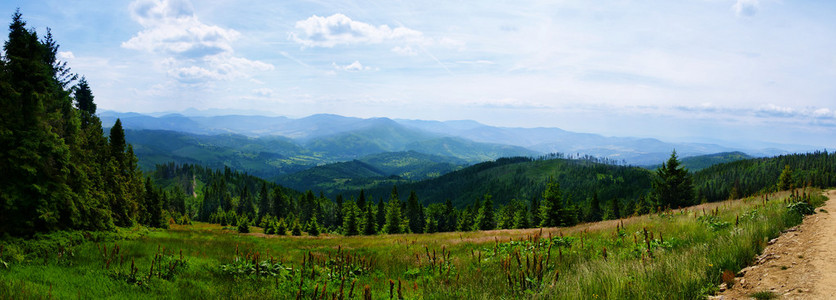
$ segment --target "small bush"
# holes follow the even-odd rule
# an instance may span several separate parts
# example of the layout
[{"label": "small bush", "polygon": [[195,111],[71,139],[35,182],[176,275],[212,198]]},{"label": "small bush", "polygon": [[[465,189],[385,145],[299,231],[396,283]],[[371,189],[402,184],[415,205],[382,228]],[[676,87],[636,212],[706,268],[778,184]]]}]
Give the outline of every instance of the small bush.
[{"label": "small bush", "polygon": [[249,225],[249,221],[245,216],[238,219],[238,223],[237,228],[239,233],[248,233],[250,232]]},{"label": "small bush", "polygon": [[294,223],[293,227],[291,231],[293,236],[301,236],[301,231],[302,233],[301,227],[299,223],[298,219],[294,221]]},{"label": "small bush", "polygon": [[813,205],[809,204],[808,202],[802,201],[797,201],[799,202],[795,202],[788,204],[787,208],[791,211],[795,212],[802,215],[811,215],[815,213]]},{"label": "small bush", "polygon": [[761,292],[756,292],[749,295],[752,298],[759,299],[757,300],[762,300],[777,299],[778,297],[774,292],[768,291],[759,291]]}]

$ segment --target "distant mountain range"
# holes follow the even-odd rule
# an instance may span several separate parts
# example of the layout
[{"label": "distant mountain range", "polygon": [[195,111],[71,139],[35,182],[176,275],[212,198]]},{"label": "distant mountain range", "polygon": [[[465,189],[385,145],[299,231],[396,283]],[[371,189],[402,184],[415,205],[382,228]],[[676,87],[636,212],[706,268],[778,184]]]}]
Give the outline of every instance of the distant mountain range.
[{"label": "distant mountain range", "polygon": [[532,155],[557,152],[573,155],[589,155],[637,165],[653,165],[663,162],[674,148],[683,157],[738,151],[754,156],[768,156],[788,153],[789,151],[774,148],[758,149],[729,147],[711,143],[672,143],[650,138],[622,137],[607,137],[595,134],[570,132],[557,128],[514,128],[489,126],[473,121],[434,121],[375,118],[366,119],[327,114],[319,114],[297,119],[282,117],[232,115],[218,116],[188,116],[180,114],[153,116],[134,113],[119,113],[106,111],[99,114],[105,124],[112,124],[117,117],[122,119],[124,128],[138,130],[166,130],[201,135],[240,135],[256,139],[280,137],[308,151],[322,156],[321,162],[353,160],[371,154],[412,150],[423,153],[460,158],[470,163],[511,155]]}]

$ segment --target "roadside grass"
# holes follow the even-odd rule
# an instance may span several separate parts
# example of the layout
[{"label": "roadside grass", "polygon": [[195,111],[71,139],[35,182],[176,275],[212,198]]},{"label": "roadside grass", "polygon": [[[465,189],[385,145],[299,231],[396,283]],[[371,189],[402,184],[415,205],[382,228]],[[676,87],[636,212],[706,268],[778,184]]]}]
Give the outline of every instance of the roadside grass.
[{"label": "roadside grass", "polygon": [[[373,299],[403,298],[408,299],[507,299],[512,298],[569,299],[693,299],[712,294],[723,279],[723,272],[734,274],[749,263],[781,231],[802,222],[802,215],[788,208],[786,193],[761,197],[715,203],[647,215],[562,228],[554,228],[342,237],[325,233],[317,237],[264,235],[260,228],[252,227],[253,233],[240,235],[231,227],[224,228],[214,224],[174,225],[168,230],[122,229],[118,232],[79,240],[79,235],[62,233],[35,241],[3,241],[0,253],[0,299],[58,298],[62,299],[107,298],[281,298],[362,298],[366,285]],[[824,201],[823,197],[812,197],[814,207]],[[805,194],[821,194],[817,190]]]}]

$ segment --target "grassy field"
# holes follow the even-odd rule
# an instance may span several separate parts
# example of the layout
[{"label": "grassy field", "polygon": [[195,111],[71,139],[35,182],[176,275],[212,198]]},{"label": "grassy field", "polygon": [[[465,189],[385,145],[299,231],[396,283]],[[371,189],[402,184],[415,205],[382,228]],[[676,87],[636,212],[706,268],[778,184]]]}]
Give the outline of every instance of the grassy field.
[{"label": "grassy field", "polygon": [[[343,299],[347,298],[464,299],[695,299],[713,293],[718,285],[745,265],[784,229],[799,223],[803,217],[786,203],[787,193],[754,198],[701,205],[682,210],[562,228],[347,237],[325,234],[318,237],[267,236],[261,233],[239,234],[233,229],[211,224],[175,225],[170,230],[124,229],[116,234],[72,233],[35,242],[4,242],[0,251],[0,299],[41,298],[76,299],[103,298],[224,298]],[[824,200],[815,196],[813,202]],[[805,191],[817,195],[820,191]]]}]

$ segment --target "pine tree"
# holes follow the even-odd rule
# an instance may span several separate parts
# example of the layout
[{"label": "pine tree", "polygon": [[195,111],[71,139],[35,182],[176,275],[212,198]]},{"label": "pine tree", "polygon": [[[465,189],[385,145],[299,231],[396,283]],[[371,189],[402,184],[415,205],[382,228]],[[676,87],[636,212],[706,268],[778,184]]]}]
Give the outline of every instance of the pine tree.
[{"label": "pine tree", "polygon": [[359,194],[357,202],[357,206],[362,209],[363,209],[364,211],[368,204],[366,200],[365,193],[363,189],[361,189]]},{"label": "pine tree", "polygon": [[271,204],[270,198],[266,182],[262,182],[262,184],[258,196],[258,216],[257,220],[260,222],[266,215],[270,214],[271,210],[270,204]]},{"label": "pine tree", "polygon": [[401,228],[402,222],[401,204],[398,195],[397,189],[394,185],[389,200],[386,206],[386,214],[385,219],[386,221],[383,227],[383,231],[389,234],[395,234],[402,233],[403,229]]},{"label": "pine tree", "polygon": [[793,188],[793,173],[791,169],[789,164],[786,164],[783,169],[780,175],[778,180],[777,187],[779,191],[784,190],[789,190]]},{"label": "pine tree", "polygon": [[253,195],[249,192],[249,188],[245,185],[240,194],[239,205],[237,211],[239,215],[250,217],[251,216],[255,216],[255,209],[253,201]]},{"label": "pine tree", "polygon": [[530,211],[529,216],[531,217],[531,221],[530,225],[535,226],[539,226],[542,220],[541,221],[540,214],[540,203],[537,197],[533,196],[530,202],[530,207],[529,205]]},{"label": "pine tree", "polygon": [[383,230],[383,228],[386,222],[386,206],[384,203],[382,198],[381,197],[378,201],[376,208],[376,213],[377,227],[381,230]]},{"label": "pine tree", "polygon": [[314,236],[318,236],[320,233],[320,225],[318,224],[316,216],[312,216],[312,217],[307,227],[307,231],[309,235]]},{"label": "pine tree", "polygon": [[674,208],[682,207],[693,204],[694,193],[691,178],[687,170],[681,167],[675,151],[673,151],[667,163],[663,163],[661,167],[656,171],[656,175],[653,182],[654,193],[658,203],[663,206]]},{"label": "pine tree", "polygon": [[335,201],[336,202],[335,215],[335,220],[340,224],[342,224],[344,220],[344,214],[343,209],[344,203],[343,198],[341,194],[337,194]]},{"label": "pine tree", "polygon": [[495,229],[496,225],[494,218],[494,209],[491,195],[485,193],[485,201],[479,211],[476,219],[475,224],[476,229],[481,230],[491,230]]},{"label": "pine tree", "polygon": [[287,199],[282,191],[280,187],[275,187],[272,192],[271,201],[272,214],[278,218],[282,218],[286,217],[286,213],[288,209],[289,204],[287,203]]},{"label": "pine tree", "polygon": [[358,217],[359,211],[353,201],[349,201],[343,205],[343,220],[342,224],[343,230],[343,234],[347,236],[359,235],[359,226]]},{"label": "pine tree", "polygon": [[291,231],[292,235],[295,236],[301,236],[302,229],[301,228],[300,223],[298,218],[295,218],[293,224]]},{"label": "pine tree", "polygon": [[521,210],[518,210],[514,218],[514,228],[520,229],[529,228],[530,228],[529,218],[528,216],[529,214],[526,208]]},{"label": "pine tree", "polygon": [[610,203],[610,214],[608,219],[620,219],[621,217],[621,210],[619,200],[616,198],[612,198],[611,202]]},{"label": "pine tree", "polygon": [[406,213],[410,230],[414,233],[422,233],[423,231],[425,218],[423,212],[423,207],[418,201],[417,194],[413,191],[411,191],[408,200]]},{"label": "pine tree", "polygon": [[439,227],[439,232],[448,232],[456,230],[458,223],[457,214],[455,209],[449,197],[445,202],[444,209],[444,214],[441,219],[444,222],[440,222]]},{"label": "pine tree", "polygon": [[553,178],[550,178],[546,189],[543,194],[543,201],[541,202],[539,215],[541,220],[539,227],[553,227],[560,226],[562,217],[561,215],[562,209],[562,197],[559,185]]},{"label": "pine tree", "polygon": [[275,234],[280,235],[286,235],[287,231],[287,223],[285,219],[283,218],[281,218],[276,224],[274,227],[274,230]]},{"label": "pine tree", "polygon": [[590,201],[589,216],[588,214],[587,220],[592,222],[599,221],[602,219],[602,215],[601,210],[600,203],[597,192],[593,192],[593,195]]},{"label": "pine tree", "polygon": [[363,235],[373,235],[377,233],[377,225],[376,218],[373,207],[369,202],[365,210],[365,221],[363,225]]}]

